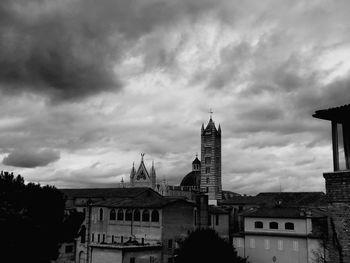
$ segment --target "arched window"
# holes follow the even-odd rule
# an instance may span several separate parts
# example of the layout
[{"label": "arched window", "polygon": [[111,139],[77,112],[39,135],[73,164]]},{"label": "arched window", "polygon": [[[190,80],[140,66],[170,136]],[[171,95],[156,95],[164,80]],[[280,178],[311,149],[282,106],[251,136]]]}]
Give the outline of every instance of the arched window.
[{"label": "arched window", "polygon": [[124,219],[124,214],[123,209],[118,209],[117,216],[117,220],[119,221],[123,221]]},{"label": "arched window", "polygon": [[99,220],[102,221],[103,219],[103,210],[101,207],[99,210]]},{"label": "arched window", "polygon": [[159,212],[157,210],[153,210],[151,216],[151,221],[154,222],[159,222]]},{"label": "arched window", "polygon": [[132,219],[132,210],[128,209],[127,211],[126,209],[125,220],[127,221],[131,221]]},{"label": "arched window", "polygon": [[116,220],[116,213],[115,209],[111,209],[110,214],[110,220]]},{"label": "arched window", "polygon": [[278,223],[276,222],[270,222],[269,226],[271,230],[272,229],[278,229]]},{"label": "arched window", "polygon": [[149,210],[144,210],[142,214],[142,221],[145,222],[149,222],[150,216]]},{"label": "arched window", "polygon": [[140,216],[141,218],[140,213],[140,212],[137,208],[135,211],[134,209],[134,221],[140,221]]},{"label": "arched window", "polygon": [[285,229],[288,230],[294,230],[294,223],[288,222],[286,222],[285,225]]},{"label": "arched window", "polygon": [[263,228],[263,222],[259,221],[257,221],[253,224],[255,224],[255,228]]}]

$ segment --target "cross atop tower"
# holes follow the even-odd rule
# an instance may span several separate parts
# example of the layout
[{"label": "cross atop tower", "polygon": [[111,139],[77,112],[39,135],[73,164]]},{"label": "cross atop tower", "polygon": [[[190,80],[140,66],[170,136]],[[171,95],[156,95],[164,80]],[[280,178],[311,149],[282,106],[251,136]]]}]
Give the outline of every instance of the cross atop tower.
[{"label": "cross atop tower", "polygon": [[210,114],[210,119],[212,119],[213,110],[210,108],[209,112]]}]

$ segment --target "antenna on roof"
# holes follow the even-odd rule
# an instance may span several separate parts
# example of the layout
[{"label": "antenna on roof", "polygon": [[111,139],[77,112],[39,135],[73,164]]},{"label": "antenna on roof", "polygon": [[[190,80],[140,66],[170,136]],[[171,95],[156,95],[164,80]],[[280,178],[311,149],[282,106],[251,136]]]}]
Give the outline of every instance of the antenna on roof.
[{"label": "antenna on roof", "polygon": [[213,111],[211,107],[209,111],[210,115],[210,119],[212,119],[212,117]]}]

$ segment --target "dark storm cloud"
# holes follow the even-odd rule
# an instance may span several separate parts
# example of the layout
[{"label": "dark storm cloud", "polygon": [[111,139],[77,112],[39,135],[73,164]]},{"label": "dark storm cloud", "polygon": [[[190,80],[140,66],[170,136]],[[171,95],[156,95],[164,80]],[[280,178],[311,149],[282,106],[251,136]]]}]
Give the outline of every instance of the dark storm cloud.
[{"label": "dark storm cloud", "polygon": [[34,149],[30,150],[16,149],[9,154],[3,159],[2,163],[5,165],[19,167],[28,168],[32,168],[45,166],[53,162],[57,161],[60,157],[60,152],[48,149]]},{"label": "dark storm cloud", "polygon": [[[183,16],[194,17],[204,9],[212,5],[211,1],[205,1],[202,5],[201,1],[173,1],[169,2],[157,1],[122,1],[106,0],[98,1],[90,0],[66,1],[50,0],[46,1],[36,0],[25,1],[19,0],[12,1],[7,0],[0,2],[0,41],[1,45],[0,54],[0,89],[11,94],[21,92],[32,92],[49,95],[51,99],[56,100],[79,99],[106,90],[117,90],[121,88],[121,78],[116,76],[114,68],[120,59],[131,46],[135,44],[140,37],[149,33],[157,26],[169,25],[173,21]],[[158,47],[152,57],[167,57],[162,49]],[[149,54],[145,57],[149,61]],[[154,46],[158,45],[155,41]]]}]

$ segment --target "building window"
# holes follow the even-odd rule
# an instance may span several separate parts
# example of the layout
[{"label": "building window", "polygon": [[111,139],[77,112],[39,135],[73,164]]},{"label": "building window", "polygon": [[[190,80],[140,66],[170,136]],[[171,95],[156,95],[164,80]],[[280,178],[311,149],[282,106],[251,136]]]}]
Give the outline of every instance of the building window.
[{"label": "building window", "polygon": [[215,220],[216,218],[215,223],[218,227],[219,223],[219,215],[216,215]]},{"label": "building window", "polygon": [[123,221],[124,219],[124,214],[123,209],[118,209],[117,218],[118,221]]},{"label": "building window", "polygon": [[278,223],[276,222],[270,222],[269,226],[271,230],[272,229],[278,229]]},{"label": "building window", "polygon": [[105,243],[105,234],[103,234],[102,237],[102,243]]},{"label": "building window", "polygon": [[134,221],[140,221],[141,217],[140,212],[137,208],[134,212]]},{"label": "building window", "polygon": [[205,147],[205,152],[206,154],[210,154],[211,152],[211,147]]},{"label": "building window", "polygon": [[130,257],[130,263],[135,263],[135,257]]},{"label": "building window", "polygon": [[211,217],[212,217],[209,213],[208,218],[208,225],[211,226],[212,222]]},{"label": "building window", "polygon": [[168,249],[172,249],[173,245],[173,241],[174,240],[170,239],[168,241]]},{"label": "building window", "polygon": [[114,235],[112,235],[112,241],[110,242],[114,243],[115,242],[114,237]]},{"label": "building window", "polygon": [[288,230],[294,230],[294,223],[288,222],[286,223],[285,224],[285,229]]},{"label": "building window", "polygon": [[210,164],[211,162],[211,157],[205,157],[205,164]]},{"label": "building window", "polygon": [[99,220],[102,221],[103,219],[103,210],[101,207],[99,210]]},{"label": "building window", "polygon": [[206,191],[208,194],[209,190],[209,187],[206,187]]},{"label": "building window", "polygon": [[116,220],[116,213],[115,209],[111,209],[110,214],[110,220],[114,220],[112,221]]},{"label": "building window", "polygon": [[209,184],[209,177],[206,178],[206,183]]},{"label": "building window", "polygon": [[299,251],[298,241],[293,241],[293,251]]},{"label": "building window", "polygon": [[91,236],[91,241],[94,242],[94,233],[92,233]]},{"label": "building window", "polygon": [[253,248],[251,249],[255,248],[255,239],[250,239],[250,248]]},{"label": "building window", "polygon": [[209,174],[210,172],[210,167],[206,167],[206,174]]},{"label": "building window", "polygon": [[128,209],[127,211],[126,209],[125,220],[128,221],[132,221],[132,210]]},{"label": "building window", "polygon": [[150,215],[149,214],[149,210],[144,210],[142,214],[142,221],[145,222],[149,222]]},{"label": "building window", "polygon": [[263,222],[259,221],[256,221],[254,224],[256,229],[257,228],[261,228],[259,229],[263,228]]},{"label": "building window", "polygon": [[65,253],[72,253],[73,251],[73,245],[66,245],[65,248]]},{"label": "building window", "polygon": [[159,212],[157,210],[153,210],[151,216],[151,221],[154,222],[159,222]]},{"label": "building window", "polygon": [[150,256],[150,263],[154,263],[155,261],[155,257],[154,256]]},{"label": "building window", "polygon": [[98,234],[97,238],[97,242],[100,243],[100,234]]},{"label": "building window", "polygon": [[270,240],[266,239],[265,241],[264,239],[264,246],[266,250],[270,249]]},{"label": "building window", "polygon": [[278,240],[278,250],[283,250],[283,240]]}]

